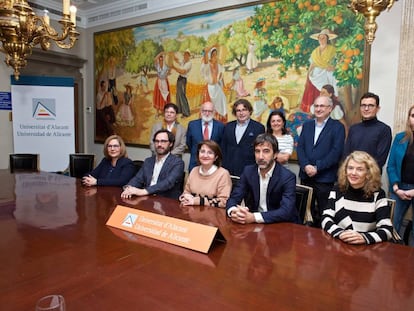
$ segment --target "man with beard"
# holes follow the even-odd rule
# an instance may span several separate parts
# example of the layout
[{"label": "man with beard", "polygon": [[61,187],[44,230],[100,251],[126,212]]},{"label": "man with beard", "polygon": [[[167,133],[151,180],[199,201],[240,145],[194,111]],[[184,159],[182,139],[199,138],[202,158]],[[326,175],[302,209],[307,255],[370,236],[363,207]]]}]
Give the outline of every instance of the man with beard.
[{"label": "man with beard", "polygon": [[135,195],[138,196],[143,196],[156,194],[162,196],[178,199],[182,191],[182,185],[184,170],[184,163],[181,158],[171,154],[170,151],[175,142],[174,134],[165,129],[161,129],[156,132],[153,139],[156,154],[146,159],[142,167],[133,178],[129,181],[127,185],[123,187],[124,191],[120,194],[122,198],[130,198]]},{"label": "man with beard", "polygon": [[201,106],[200,112],[201,118],[189,122],[187,130],[186,143],[190,152],[189,173],[197,164],[197,144],[203,140],[212,140],[220,145],[223,133],[224,128],[224,124],[214,119],[213,118],[215,112],[215,108],[212,102],[204,102]]},{"label": "man with beard", "polygon": [[[296,186],[296,178],[293,173],[275,161],[278,154],[278,144],[276,138],[272,135],[268,133],[258,134],[254,142],[254,151],[256,164],[252,165],[246,166],[236,186],[227,202],[226,208],[228,216],[235,222],[243,224],[254,223],[263,223],[290,222],[299,223],[299,217],[295,206],[296,196],[295,192]],[[251,195],[250,206],[243,206],[242,201],[246,198],[246,194]]]}]

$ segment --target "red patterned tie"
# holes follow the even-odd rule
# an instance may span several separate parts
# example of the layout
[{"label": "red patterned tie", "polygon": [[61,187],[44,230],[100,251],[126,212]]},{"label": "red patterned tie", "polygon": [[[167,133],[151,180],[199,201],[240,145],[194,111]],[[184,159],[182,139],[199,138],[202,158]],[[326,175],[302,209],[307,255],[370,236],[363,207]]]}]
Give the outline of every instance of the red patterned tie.
[{"label": "red patterned tie", "polygon": [[208,140],[209,139],[209,135],[208,122],[205,122],[204,125],[203,138],[204,140]]}]

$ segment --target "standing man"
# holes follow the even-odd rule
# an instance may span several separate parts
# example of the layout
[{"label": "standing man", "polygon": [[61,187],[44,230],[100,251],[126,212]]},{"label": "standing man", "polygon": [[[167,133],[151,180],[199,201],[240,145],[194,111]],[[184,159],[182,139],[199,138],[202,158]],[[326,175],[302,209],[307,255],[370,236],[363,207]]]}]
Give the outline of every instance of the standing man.
[{"label": "standing man", "polygon": [[364,151],[370,154],[376,161],[381,170],[381,171],[387,159],[392,140],[391,128],[387,125],[377,119],[377,114],[380,109],[379,103],[380,101],[379,96],[373,93],[368,92],[361,97],[360,104],[360,109],[362,120],[362,122],[355,124],[350,127],[347,139],[345,145],[343,158],[345,158],[351,153],[356,150]]},{"label": "standing man", "polygon": [[[227,214],[232,221],[243,224],[254,223],[262,223],[291,222],[298,223],[299,219],[295,204],[296,198],[295,190],[296,188],[296,178],[293,173],[275,161],[278,154],[278,144],[276,139],[272,134],[264,133],[257,136],[254,142],[254,154],[256,164],[247,166],[244,170],[242,175],[226,204]],[[252,198],[251,206],[246,207],[240,204],[248,192]],[[237,153],[233,156],[237,157]]]},{"label": "standing man", "polygon": [[190,157],[188,173],[197,165],[197,144],[203,140],[212,140],[216,142],[220,145],[222,139],[224,128],[224,124],[218,121],[213,118],[215,111],[214,104],[210,102],[206,102],[201,105],[200,113],[202,118],[196,120],[190,121],[188,125],[186,139],[186,143],[190,152]]},{"label": "standing man", "polygon": [[138,196],[143,196],[156,194],[162,196],[178,199],[182,191],[182,186],[184,171],[184,163],[182,159],[170,153],[171,148],[174,144],[174,134],[165,129],[161,129],[154,134],[153,139],[155,150],[155,155],[145,159],[143,166],[124,188],[124,190],[121,194],[121,198],[130,198],[135,195]]},{"label": "standing man", "polygon": [[312,198],[311,211],[315,227],[320,227],[322,210],[326,207],[329,194],[337,178],[337,173],[339,162],[342,156],[344,145],[345,133],[344,126],[340,122],[329,117],[333,107],[333,103],[330,97],[324,96],[318,96],[314,102],[314,109],[315,119],[307,121],[303,125],[302,131],[298,141],[297,152],[300,169],[299,176],[301,180],[302,184],[312,187],[314,194]]},{"label": "standing man", "polygon": [[226,124],[221,144],[222,154],[223,152],[223,167],[229,171],[231,175],[240,176],[245,166],[250,165],[255,163],[253,143],[258,135],[265,132],[264,126],[260,123],[250,118],[253,111],[251,103],[245,99],[239,99],[233,104],[232,113],[237,119]]},{"label": "standing man", "polygon": [[[186,94],[186,89],[188,73],[189,73],[192,67],[192,63],[190,62],[191,54],[187,48],[183,55],[183,60],[180,62],[178,67],[173,64],[172,68],[177,71],[179,75],[177,79],[176,90],[176,104],[178,107],[178,113],[182,113],[182,117],[186,117],[190,116],[190,109],[188,101]],[[179,61],[176,57],[174,61]]]}]

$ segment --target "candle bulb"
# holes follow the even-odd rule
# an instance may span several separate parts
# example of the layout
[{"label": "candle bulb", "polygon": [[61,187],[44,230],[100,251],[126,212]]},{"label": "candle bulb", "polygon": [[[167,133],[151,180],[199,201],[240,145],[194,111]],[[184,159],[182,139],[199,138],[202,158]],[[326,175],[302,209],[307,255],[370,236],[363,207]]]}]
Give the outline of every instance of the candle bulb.
[{"label": "candle bulb", "polygon": [[48,11],[46,10],[44,10],[44,23],[48,25],[50,25],[50,18],[48,14]]},{"label": "candle bulb", "polygon": [[73,24],[73,26],[76,26],[76,15],[77,9],[76,7],[72,5],[71,7],[70,5],[70,19]]},{"label": "candle bulb", "polygon": [[70,0],[63,0],[63,14],[65,15],[69,15],[69,12]]}]

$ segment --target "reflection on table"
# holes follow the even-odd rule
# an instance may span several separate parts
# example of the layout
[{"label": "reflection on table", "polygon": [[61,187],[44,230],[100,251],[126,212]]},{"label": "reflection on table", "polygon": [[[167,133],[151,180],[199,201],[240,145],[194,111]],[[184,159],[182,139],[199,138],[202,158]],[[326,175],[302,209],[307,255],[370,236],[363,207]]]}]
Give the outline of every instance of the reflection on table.
[{"label": "reflection on table", "polygon": [[[40,297],[50,294],[64,295],[68,310],[86,310],[90,305],[95,310],[318,310],[412,310],[414,306],[414,248],[388,243],[366,246],[352,246],[333,239],[321,230],[293,224],[245,225],[234,224],[226,218],[224,210],[210,207],[181,207],[176,201],[160,197],[146,197],[124,200],[120,198],[121,189],[113,187],[85,188],[74,178],[47,173],[15,174],[0,170],[0,180],[9,186],[0,190],[0,241],[2,265],[0,269],[0,305],[6,310],[32,310]],[[105,226],[107,220],[117,204],[218,227],[226,239],[227,243],[217,243],[207,255]]]}]

